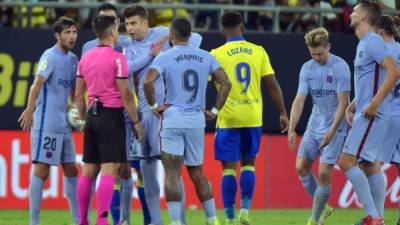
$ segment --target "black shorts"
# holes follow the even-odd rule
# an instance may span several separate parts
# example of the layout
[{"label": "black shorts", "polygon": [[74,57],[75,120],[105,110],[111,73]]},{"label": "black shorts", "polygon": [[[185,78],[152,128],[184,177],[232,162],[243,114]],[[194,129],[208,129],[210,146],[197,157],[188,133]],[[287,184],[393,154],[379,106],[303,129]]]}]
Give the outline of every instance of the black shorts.
[{"label": "black shorts", "polygon": [[122,162],[126,162],[126,154],[125,137],[126,135],[123,108],[108,108],[102,107],[98,115],[95,117],[90,109],[87,115],[86,124],[84,130],[84,145],[83,162],[99,164],[103,163]]}]

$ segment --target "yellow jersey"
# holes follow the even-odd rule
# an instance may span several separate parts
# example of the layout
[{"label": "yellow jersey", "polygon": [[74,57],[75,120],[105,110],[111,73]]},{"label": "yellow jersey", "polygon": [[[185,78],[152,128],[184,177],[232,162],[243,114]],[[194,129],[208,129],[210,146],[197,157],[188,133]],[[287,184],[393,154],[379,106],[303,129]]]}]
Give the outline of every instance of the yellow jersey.
[{"label": "yellow jersey", "polygon": [[264,76],[273,75],[274,71],[271,65],[268,55],[263,47],[246,41],[243,37],[235,37],[230,39],[223,45],[211,51],[211,53],[217,60],[225,71],[232,85],[232,87],[225,104],[218,114],[216,128],[231,128],[254,127],[262,126],[262,115],[263,105],[261,87],[261,81]]}]

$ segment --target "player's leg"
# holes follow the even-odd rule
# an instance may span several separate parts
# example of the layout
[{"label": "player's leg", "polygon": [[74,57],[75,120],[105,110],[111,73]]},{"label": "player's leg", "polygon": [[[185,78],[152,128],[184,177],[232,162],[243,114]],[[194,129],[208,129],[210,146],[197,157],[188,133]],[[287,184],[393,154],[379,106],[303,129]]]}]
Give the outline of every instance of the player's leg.
[{"label": "player's leg", "polygon": [[30,221],[30,225],[35,225],[39,224],[39,215],[43,192],[43,186],[49,175],[49,173],[50,165],[38,162],[34,163],[34,170],[32,175],[30,179],[29,192],[29,207]]},{"label": "player's leg", "polygon": [[195,187],[198,198],[203,205],[203,207],[206,217],[206,225],[215,225],[219,224],[216,214],[215,203],[213,196],[212,188],[210,183],[208,179],[204,174],[202,166],[204,159],[204,129],[182,129],[183,134],[185,139],[185,144],[184,163],[185,163],[190,177]]},{"label": "player's leg", "polygon": [[74,224],[78,224],[78,209],[77,192],[77,188],[78,178],[77,180],[78,171],[75,163],[63,163],[62,166],[64,175],[63,180],[63,189],[64,193],[67,198],[73,221]]},{"label": "player's leg", "polygon": [[[88,218],[89,208],[92,197],[93,189],[96,179],[97,176],[100,170],[100,165],[95,163],[87,163],[84,161],[85,163],[84,163],[81,176],[80,177],[78,183],[77,191],[78,201],[78,208],[79,224],[82,225],[88,225],[89,223]],[[84,153],[84,159],[85,159],[85,151]]]},{"label": "player's leg", "polygon": [[[329,198],[331,190],[331,175],[333,170],[334,164],[320,163],[319,165],[318,172],[319,184],[314,193],[312,209],[310,221],[311,219],[316,225],[319,220],[320,224],[324,224],[325,220],[329,217],[332,212],[331,211],[331,209],[328,209],[327,202]],[[328,210],[330,212],[326,212],[327,215],[323,218],[321,218],[322,212],[323,214],[324,209]]]},{"label": "player's leg", "polygon": [[112,198],[112,195],[114,187],[114,177],[118,175],[122,163],[126,163],[126,131],[124,118],[122,109],[117,109],[103,108],[97,120],[96,129],[98,137],[97,144],[99,151],[99,155],[101,166],[101,174],[99,187],[96,193],[97,207],[98,212],[96,222],[97,225],[107,225],[107,217]]},{"label": "player's leg", "polygon": [[114,176],[114,181],[112,198],[110,206],[110,211],[113,223],[113,225],[117,225],[119,223],[121,214],[121,179],[120,174],[117,174],[115,178]]},{"label": "player's leg", "polygon": [[165,190],[168,210],[172,225],[178,225],[182,224],[181,221],[181,194],[179,189],[179,185],[181,173],[181,167],[183,162],[184,142],[183,136],[175,129],[164,129],[160,131],[161,141],[161,158],[165,171],[166,176],[165,181]]},{"label": "player's leg", "polygon": [[313,203],[311,216],[310,220],[314,222],[319,222],[319,224],[324,224],[327,219],[333,214],[333,210],[327,203],[331,190],[331,177],[333,170],[334,166],[337,161],[345,141],[345,136],[340,133],[336,133],[327,146],[322,149],[318,151],[318,147],[323,138],[319,139],[315,150],[320,152],[320,162],[318,170],[319,185],[318,186],[313,197]]},{"label": "player's leg", "polygon": [[215,159],[221,162],[223,171],[222,174],[221,191],[223,203],[226,219],[228,224],[235,224],[235,202],[237,190],[236,171],[237,163],[240,159],[239,149],[240,147],[240,133],[239,129],[222,128],[217,128],[216,133],[214,148],[215,148]]},{"label": "player's leg", "polygon": [[123,222],[127,221],[125,222],[130,225],[130,219],[131,205],[133,188],[133,184],[131,166],[131,162],[126,162],[121,164],[121,167],[119,173],[120,174],[122,183],[121,188],[121,207],[122,213],[121,215],[122,217],[120,221]]},{"label": "player's leg", "polygon": [[29,193],[30,219],[30,224],[35,225],[39,223],[39,214],[42,197],[43,187],[45,182],[49,175],[50,165],[56,166],[60,164],[60,160],[62,151],[63,139],[63,135],[59,133],[55,133],[43,131],[37,132],[31,130],[31,142],[32,162],[34,165],[34,169],[33,174],[30,179]]},{"label": "player's leg", "polygon": [[72,138],[72,135],[69,131],[64,137],[63,147],[61,155],[61,161],[64,175],[63,180],[63,187],[64,193],[68,200],[69,205],[73,221],[76,224],[78,224],[78,205],[77,196],[78,170],[76,166],[76,155],[74,142]]},{"label": "player's leg", "polygon": [[206,176],[204,174],[202,169],[202,165],[197,165],[199,166],[187,166],[187,169],[190,177],[195,187],[197,196],[202,204],[203,204],[203,208],[205,212],[207,224],[214,224],[217,219],[215,205],[215,203],[210,183]]},{"label": "player's leg", "polygon": [[[365,212],[365,220],[369,220],[372,218],[377,221],[380,215],[376,207],[372,196],[370,187],[367,176],[365,174],[359,167],[357,163],[359,158],[366,161],[372,162],[376,160],[379,154],[380,148],[383,143],[384,136],[388,127],[388,123],[378,118],[378,117],[373,120],[369,120],[362,116],[359,116],[354,119],[352,127],[346,139],[346,141],[339,160],[339,165],[341,169],[352,184],[359,200],[362,204]],[[383,132],[383,136],[379,134]]]},{"label": "player's leg", "polygon": [[360,167],[363,169],[367,176],[373,198],[377,209],[382,218],[384,214],[384,206],[386,190],[386,184],[383,172],[381,170],[381,162],[387,163],[391,163],[395,160],[396,146],[398,144],[400,137],[400,116],[391,117],[391,119],[384,140],[383,145],[378,158],[378,161],[374,163],[370,163],[366,162],[360,163]]},{"label": "player's leg", "polygon": [[145,196],[144,190],[144,186],[143,177],[140,166],[140,162],[139,160],[136,160],[132,161],[132,166],[136,171],[137,175],[136,188],[137,186],[138,195],[141,205],[143,217],[144,224],[147,225],[151,223],[151,220],[148,207]]},{"label": "player's leg", "polygon": [[99,187],[96,193],[97,207],[97,212],[96,225],[107,225],[107,217],[112,198],[114,183],[114,178],[118,173],[120,167],[120,163],[101,163],[101,175],[100,180]]},{"label": "player's leg", "polygon": [[143,177],[144,185],[144,189],[146,201],[148,206],[151,219],[151,223],[155,225],[162,225],[161,213],[160,204],[160,185],[158,179],[158,167],[160,155],[160,142],[159,138],[160,124],[160,120],[150,111],[148,112],[143,112],[141,122],[143,127],[144,133],[144,137],[142,141],[142,156],[145,160],[140,160],[140,165]]},{"label": "player's leg", "polygon": [[250,225],[249,212],[254,191],[255,187],[256,178],[255,173],[255,159],[258,153],[261,139],[262,129],[260,126],[255,128],[240,128],[241,140],[240,146],[241,166],[240,183],[241,195],[240,208],[239,219],[239,223],[245,225]]},{"label": "player's leg", "polygon": [[318,186],[318,182],[316,176],[312,172],[312,167],[314,162],[318,155],[318,142],[313,136],[308,129],[304,134],[298,150],[296,161],[296,171],[302,183],[304,188],[310,197],[313,198],[316,190]]},{"label": "player's leg", "polygon": [[368,179],[368,181],[373,199],[377,210],[380,216],[383,218],[384,210],[384,206],[386,191],[386,184],[384,175],[382,171],[381,170],[381,162],[377,161],[373,163],[372,163],[364,161],[359,164],[359,166],[365,173]]}]

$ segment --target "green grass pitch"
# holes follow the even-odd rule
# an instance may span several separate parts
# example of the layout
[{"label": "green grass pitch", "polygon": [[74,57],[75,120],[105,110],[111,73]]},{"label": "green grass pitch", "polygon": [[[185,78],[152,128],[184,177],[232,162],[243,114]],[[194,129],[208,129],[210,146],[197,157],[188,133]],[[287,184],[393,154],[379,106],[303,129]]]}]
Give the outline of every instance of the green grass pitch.
[{"label": "green grass pitch", "polygon": [[[252,225],[306,225],[307,219],[311,210],[307,209],[267,209],[265,210],[251,210],[250,214]],[[357,221],[363,214],[362,210],[356,209],[336,209],[332,217],[327,221],[326,225],[348,225]],[[29,225],[29,215],[28,210],[0,210],[0,225]],[[69,211],[63,210],[42,210],[40,217],[41,219],[41,225],[71,225]],[[205,221],[203,211],[199,210],[187,210],[188,225],[205,225]],[[386,225],[395,225],[397,220],[398,213],[398,209],[389,209],[385,211],[385,219]],[[139,210],[134,210],[131,216],[131,225],[143,225],[142,217]],[[219,209],[218,214],[222,225],[224,225],[223,211]],[[163,212],[163,216],[165,224],[168,225],[168,216],[165,210]],[[91,217],[92,224],[94,224],[95,212],[92,210]]]}]

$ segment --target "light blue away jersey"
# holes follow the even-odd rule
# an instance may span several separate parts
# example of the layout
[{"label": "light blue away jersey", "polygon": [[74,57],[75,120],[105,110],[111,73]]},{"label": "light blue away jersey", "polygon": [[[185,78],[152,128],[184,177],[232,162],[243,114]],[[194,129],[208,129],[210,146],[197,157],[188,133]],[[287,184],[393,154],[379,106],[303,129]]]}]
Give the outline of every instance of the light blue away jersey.
[{"label": "light blue away jersey", "polygon": [[154,60],[150,67],[158,71],[165,85],[166,94],[165,99],[163,104],[170,105],[163,113],[162,128],[188,128],[195,129],[204,128],[205,124],[205,120],[203,111],[205,104],[206,91],[208,80],[208,76],[220,67],[220,66],[214,57],[206,51],[200,49],[189,45],[177,45],[171,49],[158,55]]},{"label": "light blue away jersey", "polygon": [[[143,40],[134,40],[132,39],[129,41],[127,46],[124,46],[124,53],[128,61],[128,66],[129,76],[133,75],[137,76],[139,82],[138,87],[138,100],[139,98],[138,110],[141,112],[150,110],[150,109],[144,95],[143,88],[143,82],[144,78],[148,71],[149,66],[153,59],[150,55],[151,50],[154,45],[162,39],[165,38],[167,39],[163,47],[163,52],[171,48],[168,39],[169,32],[169,28],[161,26],[159,27],[149,28],[148,32],[146,36]],[[155,83],[156,97],[158,104],[162,104],[164,97],[165,93],[164,86],[161,79],[157,79]],[[198,33],[192,33],[192,34],[189,40],[190,44],[196,47],[200,46],[202,38]]]},{"label": "light blue away jersey", "polygon": [[[351,92],[351,77],[348,64],[341,58],[331,53],[326,63],[323,66],[312,59],[303,64],[300,74],[298,90],[298,94],[306,95],[310,94],[312,98],[313,104],[312,112],[310,116],[307,128],[319,135],[324,135],[332,125],[339,102],[337,96],[338,93],[347,92]],[[337,129],[337,133],[347,134],[347,125],[344,118]]]},{"label": "light blue away jersey", "polygon": [[70,95],[72,87],[75,85],[75,81],[78,59],[76,55],[71,52],[65,54],[58,46],[54,46],[51,48],[46,50],[41,57],[36,75],[44,77],[46,80],[41,89],[36,102],[36,106],[34,114],[34,124],[32,129],[35,130],[57,132],[65,132],[67,129],[67,115],[66,117],[68,96]]},{"label": "light blue away jersey", "polygon": [[[356,109],[355,116],[360,115],[364,109],[370,102],[383,82],[386,73],[380,65],[384,58],[390,55],[388,50],[382,38],[374,32],[368,32],[361,38],[357,47],[356,56],[354,62],[354,81],[355,95]],[[387,121],[389,120],[390,112],[389,98],[385,98],[378,108],[377,116]]]},{"label": "light blue away jersey", "polygon": [[[391,116],[400,116],[400,79],[396,84],[396,85],[393,91],[390,95],[391,112]],[[399,68],[400,66],[400,44],[397,42],[389,42],[391,43],[386,43],[386,45],[388,49],[390,54],[393,58],[398,66]]]}]

